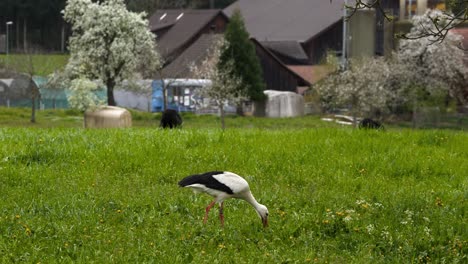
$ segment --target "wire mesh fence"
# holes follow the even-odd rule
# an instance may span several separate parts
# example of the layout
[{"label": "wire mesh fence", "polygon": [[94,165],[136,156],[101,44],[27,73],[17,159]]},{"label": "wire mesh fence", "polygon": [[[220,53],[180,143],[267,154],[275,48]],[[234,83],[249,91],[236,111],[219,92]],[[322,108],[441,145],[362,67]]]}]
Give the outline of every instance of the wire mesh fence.
[{"label": "wire mesh fence", "polygon": [[447,112],[443,111],[438,107],[426,107],[422,108],[419,108],[414,111],[412,121],[412,128],[447,128],[464,130],[468,130],[468,113],[464,112]]}]

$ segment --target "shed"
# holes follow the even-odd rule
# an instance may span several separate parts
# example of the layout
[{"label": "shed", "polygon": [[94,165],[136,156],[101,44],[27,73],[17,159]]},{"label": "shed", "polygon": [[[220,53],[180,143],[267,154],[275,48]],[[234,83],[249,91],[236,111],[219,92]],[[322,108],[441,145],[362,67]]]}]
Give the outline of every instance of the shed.
[{"label": "shed", "polygon": [[131,115],[129,111],[123,108],[112,106],[106,106],[93,111],[86,111],[84,115],[84,128],[124,128],[132,126],[132,120]]}]

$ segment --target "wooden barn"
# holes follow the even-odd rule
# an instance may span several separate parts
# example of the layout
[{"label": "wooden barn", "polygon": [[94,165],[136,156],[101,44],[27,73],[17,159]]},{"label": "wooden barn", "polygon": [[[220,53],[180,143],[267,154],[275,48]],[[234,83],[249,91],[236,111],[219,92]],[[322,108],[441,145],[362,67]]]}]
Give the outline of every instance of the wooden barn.
[{"label": "wooden barn", "polygon": [[256,53],[259,59],[262,69],[263,73],[263,77],[266,85],[266,90],[289,91],[294,92],[298,92],[299,87],[309,87],[311,83],[296,73],[292,70],[285,64],[271,51],[261,43],[255,39],[252,38],[251,41],[255,44]]},{"label": "wooden barn", "polygon": [[[165,66],[169,64],[179,56],[199,39],[203,34],[220,33],[224,33],[228,20],[227,16],[220,10],[213,9],[207,10],[181,9],[183,10],[166,10],[162,9],[155,12],[150,18],[150,30],[156,35],[158,46],[158,50],[163,58]],[[180,76],[165,76],[174,78]]]},{"label": "wooden barn", "polygon": [[244,18],[246,28],[251,37],[255,39],[277,56],[285,65],[310,65],[319,63],[324,57],[327,51],[333,51],[340,54],[342,47],[342,27],[343,5],[343,1],[314,1],[294,0],[282,1],[260,0],[253,1],[249,0],[239,0],[222,11],[229,17],[233,14],[234,10],[239,9]]}]

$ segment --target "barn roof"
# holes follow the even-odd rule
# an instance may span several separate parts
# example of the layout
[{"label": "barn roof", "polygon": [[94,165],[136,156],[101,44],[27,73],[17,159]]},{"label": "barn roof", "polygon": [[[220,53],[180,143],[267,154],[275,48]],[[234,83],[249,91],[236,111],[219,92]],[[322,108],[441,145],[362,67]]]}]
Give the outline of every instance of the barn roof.
[{"label": "barn roof", "polygon": [[193,38],[218,15],[224,16],[221,10],[199,10],[188,9],[184,10],[158,10],[149,18],[149,26],[151,31],[157,35],[164,30],[169,29],[165,33],[158,37],[158,47],[163,56],[169,54],[173,51],[183,46]]},{"label": "barn roof", "polygon": [[257,40],[253,38],[251,38],[251,40],[254,44],[260,48],[277,63],[277,64],[296,78],[298,82],[298,86],[310,86],[311,84],[308,80],[304,78],[297,73],[291,69],[286,65],[266,47],[260,42]]},{"label": "barn roof", "polygon": [[455,28],[450,30],[450,32],[452,32],[456,34],[461,35],[463,39],[462,40],[460,44],[461,44],[461,49],[462,47],[465,51],[465,64],[468,65],[468,28],[463,28],[459,27],[461,28]]},{"label": "barn roof", "polygon": [[193,64],[198,65],[206,58],[211,47],[213,47],[215,41],[221,38],[223,36],[220,34],[202,34],[195,42],[186,49],[175,59],[163,69],[164,78],[178,78],[182,77],[187,78],[191,76],[190,70],[190,66]]},{"label": "barn roof", "polygon": [[307,61],[308,57],[306,53],[299,42],[297,41],[264,41],[260,42],[266,47],[284,56],[286,56],[299,61]]},{"label": "barn roof", "polygon": [[342,19],[343,11],[343,1],[337,0],[330,1],[325,0],[239,0],[222,11],[229,17],[231,17],[235,9],[239,9],[244,19],[245,24],[250,36],[260,41],[295,41],[304,42],[320,33],[335,23]]},{"label": "barn roof", "polygon": [[316,83],[330,74],[333,70],[330,66],[324,65],[288,65],[288,68],[296,73],[306,80],[310,82],[308,83],[314,84]]}]

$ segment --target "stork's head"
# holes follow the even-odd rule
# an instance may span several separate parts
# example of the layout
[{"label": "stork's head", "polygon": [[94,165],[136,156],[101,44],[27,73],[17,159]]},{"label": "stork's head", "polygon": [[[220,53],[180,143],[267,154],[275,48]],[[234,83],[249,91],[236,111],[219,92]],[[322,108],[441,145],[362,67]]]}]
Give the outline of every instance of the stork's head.
[{"label": "stork's head", "polygon": [[267,207],[263,205],[260,204],[257,209],[257,212],[261,219],[264,227],[268,227],[268,217],[269,213]]}]

